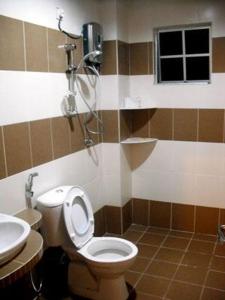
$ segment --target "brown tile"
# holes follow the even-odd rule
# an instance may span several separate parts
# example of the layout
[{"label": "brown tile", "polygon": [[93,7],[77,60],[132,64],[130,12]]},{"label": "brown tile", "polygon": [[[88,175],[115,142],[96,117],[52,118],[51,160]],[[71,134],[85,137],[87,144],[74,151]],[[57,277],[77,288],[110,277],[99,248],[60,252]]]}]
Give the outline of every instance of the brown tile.
[{"label": "brown tile", "polygon": [[102,113],[102,119],[104,126],[103,138],[103,142],[108,143],[118,143],[119,139],[118,126],[118,111],[116,110],[103,110]]},{"label": "brown tile", "polygon": [[8,125],[3,127],[4,132],[4,136],[6,156],[8,175],[12,175],[31,168],[31,157],[29,137],[28,123],[21,123],[17,124]]},{"label": "brown tile", "polygon": [[172,236],[168,236],[164,242],[163,243],[163,247],[173,248],[177,249],[184,250],[187,248],[189,241],[189,239],[173,237]]},{"label": "brown tile", "polygon": [[221,224],[221,225],[225,224],[225,209],[220,209],[220,217],[219,224]]},{"label": "brown tile", "polygon": [[66,57],[65,50],[62,48],[58,48],[58,46],[63,45],[64,45],[66,41],[65,35],[60,32],[56,30],[50,29],[48,27],[48,44],[49,64],[49,72],[60,72],[64,73],[65,72],[67,67],[66,62]]},{"label": "brown tile", "polygon": [[[136,291],[136,295],[134,299],[136,300],[158,300],[163,299],[163,298],[156,296],[155,296],[148,294],[142,293],[138,291],[137,293]],[[134,298],[131,297],[131,299],[129,297],[129,300],[131,300]]]},{"label": "brown tile", "polygon": [[2,128],[0,125],[0,179],[4,178],[5,176],[6,178],[6,171],[5,162],[5,158],[3,146],[3,135]]},{"label": "brown tile", "polygon": [[[99,122],[93,115],[89,120],[89,113],[84,113],[83,116],[84,124],[87,124],[87,128],[92,131],[96,132],[100,130],[99,123]],[[97,134],[92,134],[90,131],[90,137],[94,143],[95,145],[99,143],[101,139],[101,135]],[[95,111],[96,115],[101,118],[101,113],[97,111]]]},{"label": "brown tile", "polygon": [[105,222],[104,209],[103,208],[99,209],[96,213],[95,211],[94,217],[95,223],[95,233],[94,231],[95,236],[103,236],[105,234],[106,230],[105,226]]},{"label": "brown tile", "polygon": [[171,203],[167,202],[155,201],[151,201],[150,208],[150,225],[153,226],[168,228],[170,228],[171,209]]},{"label": "brown tile", "polygon": [[172,264],[167,262],[157,261],[153,261],[145,272],[149,274],[150,275],[164,277],[171,279],[172,277],[175,273],[178,265],[176,264]]},{"label": "brown tile", "polygon": [[225,259],[224,257],[214,256],[213,256],[211,264],[211,269],[218,271],[225,272]]},{"label": "brown tile", "polygon": [[132,224],[129,228],[130,230],[137,231],[142,231],[140,232],[146,231],[148,227],[144,225],[134,224]]},{"label": "brown tile", "polygon": [[197,139],[197,110],[195,109],[174,109],[174,140],[187,141],[196,141]]},{"label": "brown tile", "polygon": [[225,292],[223,291],[221,291],[213,289],[208,288],[204,288],[203,294],[201,300],[224,300],[225,298]]},{"label": "brown tile", "polygon": [[125,278],[126,282],[127,282],[132,286],[134,286],[137,282],[141,275],[142,274],[131,271],[127,271],[125,274]]},{"label": "brown tile", "polygon": [[164,236],[168,234],[169,232],[169,230],[164,228],[156,227],[149,227],[147,231],[148,232],[156,234],[164,235]]},{"label": "brown tile", "polygon": [[212,65],[213,73],[221,73],[225,72],[225,59],[224,55],[225,51],[225,37],[218,37],[212,39],[212,44],[213,48],[212,53]]},{"label": "brown tile", "polygon": [[194,206],[192,205],[188,205],[172,203],[172,229],[186,231],[194,231]]},{"label": "brown tile", "polygon": [[144,275],[138,283],[136,288],[138,292],[139,291],[145,293],[158,296],[164,296],[168,287],[170,281],[166,279],[153,277],[148,275]]},{"label": "brown tile", "polygon": [[136,272],[142,272],[140,273],[144,272],[144,271],[146,268],[149,262],[149,260],[145,258],[141,257],[137,257],[134,263],[131,267],[130,270]]},{"label": "brown tile", "polygon": [[0,34],[0,70],[25,70],[24,49],[23,23],[21,21],[3,16],[0,16],[0,25],[1,29]]},{"label": "brown tile", "polygon": [[197,206],[196,209],[196,220],[195,229],[196,233],[215,234],[217,233],[218,223],[219,210],[218,208],[214,208]]},{"label": "brown tile", "polygon": [[154,70],[153,69],[154,61],[153,63],[154,58],[153,51],[154,53],[153,48],[153,43],[151,42],[149,42],[148,45],[149,58],[148,63],[148,73],[150,74],[154,74]]},{"label": "brown tile", "polygon": [[217,236],[215,235],[209,235],[196,233],[193,235],[193,239],[196,240],[208,241],[215,242],[217,241]]},{"label": "brown tile", "polygon": [[45,119],[41,120],[35,121],[30,122],[31,147],[33,163],[33,166],[36,166],[52,160],[53,158],[52,145],[51,138],[50,119]]},{"label": "brown tile", "polygon": [[105,205],[104,210],[106,221],[106,232],[110,233],[121,234],[121,209],[120,207],[110,206],[106,206]]},{"label": "brown tile", "polygon": [[181,299],[184,300],[199,300],[202,288],[203,287],[188,284],[179,282],[173,281],[166,296],[168,299],[175,300]]},{"label": "brown tile", "polygon": [[206,276],[207,272],[207,270],[208,269],[204,268],[189,266],[185,266],[181,265],[183,266],[179,266],[175,276],[175,280],[177,280],[191,283],[198,284],[202,285]]},{"label": "brown tile", "polygon": [[180,262],[182,257],[184,253],[185,252],[183,252],[179,250],[165,248],[161,248],[157,254],[155,258],[156,259],[165,261],[173,263],[178,263]]},{"label": "brown tile", "polygon": [[161,245],[164,239],[164,236],[156,234],[148,233],[144,233],[144,234],[140,240],[138,241],[141,243],[152,245],[156,245],[157,246]]},{"label": "brown tile", "polygon": [[151,203],[147,200],[139,199],[135,198],[134,200],[133,198],[133,222],[137,224],[148,225],[148,211],[149,203]]},{"label": "brown tile", "polygon": [[83,116],[82,114],[78,114],[70,120],[69,124],[69,128],[71,141],[71,152],[76,152],[84,149],[85,147],[84,141],[85,137],[83,126]]},{"label": "brown tile", "polygon": [[27,71],[33,71],[46,72],[48,71],[47,50],[47,28],[33,24],[24,22],[25,30],[25,36],[26,58],[26,63]]},{"label": "brown tile", "polygon": [[132,43],[134,44],[130,44],[130,75],[141,75],[148,74],[148,57],[149,53],[148,52],[148,43]]},{"label": "brown tile", "polygon": [[169,231],[168,235],[171,236],[178,237],[187,238],[191,238],[193,234],[191,232],[187,232],[179,231],[171,230],[173,231]]},{"label": "brown tile", "polygon": [[150,137],[155,138],[157,138],[163,140],[171,140],[172,138],[172,109],[151,109],[150,112]]},{"label": "brown tile", "polygon": [[142,232],[132,231],[129,230],[125,232],[123,236],[123,238],[128,240],[134,243],[135,243],[139,240],[143,233]]},{"label": "brown tile", "polygon": [[118,41],[118,69],[119,67],[118,73],[121,75],[129,75],[129,44],[121,41]]},{"label": "brown tile", "polygon": [[216,246],[215,251],[215,255],[224,256],[225,256],[225,244],[219,244],[219,242]]},{"label": "brown tile", "polygon": [[117,52],[116,45],[116,41],[114,40],[110,40],[108,41],[104,41],[103,44],[103,62],[101,68],[101,74],[104,75],[110,75],[117,74],[117,70],[116,53]]},{"label": "brown tile", "polygon": [[208,254],[212,254],[214,249],[215,244],[211,242],[203,241],[192,240],[188,248],[188,251],[192,252],[196,252]]},{"label": "brown tile", "polygon": [[148,110],[142,109],[144,110],[134,110],[132,113],[132,135],[135,137],[147,137],[149,136],[148,131],[148,123],[149,121]]},{"label": "brown tile", "polygon": [[131,136],[132,132],[132,111],[122,110],[120,110],[120,141],[121,141]]},{"label": "brown tile", "polygon": [[191,252],[187,252],[184,257],[182,261],[182,264],[187,265],[199,267],[208,267],[210,260],[211,256],[206,254],[197,253]]},{"label": "brown tile", "polygon": [[69,130],[68,119],[63,117],[56,117],[52,119],[52,129],[53,147],[54,159],[56,159],[60,157],[68,155],[71,151],[70,141]]},{"label": "brown tile", "polygon": [[222,109],[200,109],[199,112],[199,132],[198,141],[205,142],[223,142],[224,122],[224,110]]},{"label": "brown tile", "polygon": [[215,271],[209,271],[207,278],[207,280],[205,285],[208,287],[224,290],[225,290],[225,273],[223,273]]},{"label": "brown tile", "polygon": [[143,244],[139,244],[138,242],[137,246],[138,248],[138,256],[145,257],[149,259],[153,257],[153,256],[156,252],[159,249],[155,246],[147,245]]},{"label": "brown tile", "polygon": [[132,222],[132,200],[129,200],[122,208],[123,227],[123,232],[125,232],[130,226]]}]

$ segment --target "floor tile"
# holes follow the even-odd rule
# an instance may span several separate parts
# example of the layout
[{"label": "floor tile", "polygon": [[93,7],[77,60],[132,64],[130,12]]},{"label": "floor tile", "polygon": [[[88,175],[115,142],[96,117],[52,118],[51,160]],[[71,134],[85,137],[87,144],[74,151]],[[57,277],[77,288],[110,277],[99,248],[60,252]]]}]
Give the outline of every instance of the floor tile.
[{"label": "floor tile", "polygon": [[134,263],[131,267],[130,270],[137,272],[143,272],[146,268],[149,262],[149,260],[145,258],[139,257],[137,257]]},{"label": "floor tile", "polygon": [[206,254],[197,253],[191,252],[187,252],[184,257],[182,261],[183,266],[184,265],[188,265],[202,267],[208,267],[210,260],[211,256]]},{"label": "floor tile", "polygon": [[214,271],[209,271],[207,278],[206,284],[204,284],[208,287],[210,287],[218,289],[225,290],[225,273],[218,272]]},{"label": "floor tile", "polygon": [[165,277],[169,279],[173,278],[172,277],[175,273],[178,265],[177,264],[173,264],[161,261],[158,261],[154,260],[150,265],[146,271],[147,274],[152,275],[158,276]]},{"label": "floor tile", "polygon": [[187,238],[191,238],[193,234],[194,233],[181,231],[175,231],[173,230],[168,233],[170,237],[171,236],[180,237]]},{"label": "floor tile", "polygon": [[173,237],[174,236],[168,236],[165,241],[164,241],[162,246],[165,247],[178,249],[185,250],[187,248],[189,241],[189,239]]},{"label": "floor tile", "polygon": [[193,239],[196,240],[208,241],[215,242],[217,241],[217,236],[213,235],[209,235],[197,233],[196,232],[193,236]]},{"label": "floor tile", "polygon": [[225,259],[224,257],[214,256],[213,256],[211,264],[211,269],[223,272],[225,272]]},{"label": "floor tile", "polygon": [[179,250],[165,248],[161,248],[157,254],[155,258],[159,260],[161,260],[174,263],[178,263],[180,262],[182,257],[184,253],[185,252],[183,252]]},{"label": "floor tile", "polygon": [[138,249],[138,256],[149,258],[149,259],[152,258],[154,254],[155,254],[158,249],[158,247],[156,246],[154,246],[143,244],[138,243],[137,245]]},{"label": "floor tile", "polygon": [[168,287],[170,281],[169,280],[157,277],[153,277],[148,275],[143,275],[143,276],[137,285],[136,290],[144,293],[148,293],[152,295],[160,296],[162,297],[165,293]]},{"label": "floor tile", "polygon": [[225,256],[225,244],[217,244],[216,247],[215,251],[215,255],[224,256]]},{"label": "floor tile", "polygon": [[125,232],[122,237],[125,239],[135,243],[139,240],[143,233],[142,232],[132,231],[129,230]]},{"label": "floor tile", "polygon": [[184,283],[173,281],[166,296],[166,298],[173,300],[198,300],[200,299],[201,289],[203,289],[199,286],[196,286]]},{"label": "floor tile", "polygon": [[211,242],[204,241],[192,240],[188,248],[188,251],[193,252],[203,253],[208,254],[212,254],[214,249],[215,243]]},{"label": "floor tile", "polygon": [[221,291],[213,289],[208,288],[204,288],[203,294],[201,300],[224,300],[225,298],[225,292],[223,291]]},{"label": "floor tile", "polygon": [[188,266],[179,266],[178,270],[175,276],[175,279],[178,280],[196,284],[198,284],[202,285],[206,276],[207,272],[207,268],[203,268]]},{"label": "floor tile", "polygon": [[148,232],[152,233],[157,234],[165,235],[168,234],[169,230],[164,228],[156,227],[149,227],[147,231]]},{"label": "floor tile", "polygon": [[149,294],[145,294],[140,292],[136,292],[136,297],[134,298],[129,299],[131,298],[127,299],[130,300],[158,300],[163,299],[163,298],[156,296],[151,295]]},{"label": "floor tile", "polygon": [[162,241],[164,240],[164,236],[159,235],[150,233],[144,233],[144,234],[140,240],[138,241],[141,243],[147,244],[154,245],[158,246],[161,245]]},{"label": "floor tile", "polygon": [[148,227],[144,225],[134,224],[132,224],[129,228],[129,230],[139,231],[144,232],[146,230],[147,230]]},{"label": "floor tile", "polygon": [[134,286],[137,282],[141,275],[141,273],[131,272],[132,271],[127,271],[125,274],[125,278],[126,282],[127,282],[132,286]]}]

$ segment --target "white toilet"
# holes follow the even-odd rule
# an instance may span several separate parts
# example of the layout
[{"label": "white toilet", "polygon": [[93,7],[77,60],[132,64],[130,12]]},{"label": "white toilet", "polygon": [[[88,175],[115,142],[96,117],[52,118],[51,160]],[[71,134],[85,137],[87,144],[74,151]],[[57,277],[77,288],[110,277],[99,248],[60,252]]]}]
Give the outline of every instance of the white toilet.
[{"label": "white toilet", "polygon": [[126,300],[128,296],[127,288],[125,283],[124,274],[127,269],[132,265],[137,255],[138,251],[137,247],[132,243],[124,239],[112,237],[93,237],[94,229],[94,220],[92,208],[86,192],[78,186],[61,186],[50,191],[44,194],[37,199],[37,209],[42,212],[43,223],[41,228],[44,239],[47,246],[62,246],[69,256],[71,260],[68,272],[68,284],[72,293],[92,299],[106,300]]}]

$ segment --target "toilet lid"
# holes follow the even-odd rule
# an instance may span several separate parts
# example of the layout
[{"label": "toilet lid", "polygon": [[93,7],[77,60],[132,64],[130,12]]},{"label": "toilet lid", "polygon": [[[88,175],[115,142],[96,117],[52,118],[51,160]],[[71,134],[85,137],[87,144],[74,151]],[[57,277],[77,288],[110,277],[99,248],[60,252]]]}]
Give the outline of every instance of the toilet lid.
[{"label": "toilet lid", "polygon": [[65,223],[69,237],[73,243],[77,248],[81,248],[85,244],[93,237],[94,229],[94,220],[92,208],[89,200],[87,195],[85,191],[79,187],[73,186],[69,191],[66,197],[66,199],[63,205],[64,217]]}]

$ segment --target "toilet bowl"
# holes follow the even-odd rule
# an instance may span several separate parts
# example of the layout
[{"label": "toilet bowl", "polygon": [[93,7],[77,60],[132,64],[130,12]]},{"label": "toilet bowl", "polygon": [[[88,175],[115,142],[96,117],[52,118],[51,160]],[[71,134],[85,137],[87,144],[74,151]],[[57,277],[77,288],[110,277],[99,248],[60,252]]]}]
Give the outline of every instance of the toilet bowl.
[{"label": "toilet bowl", "polygon": [[132,243],[122,238],[108,237],[93,237],[94,231],[94,219],[92,207],[87,194],[82,188],[75,186],[62,186],[48,192],[41,196],[37,200],[37,206],[43,215],[43,224],[42,228],[44,237],[48,246],[62,246],[72,260],[69,266],[68,283],[71,291],[75,294],[93,299],[104,300],[102,299],[115,300],[126,300],[128,296],[127,288],[125,283],[124,274],[134,262],[138,251],[136,246]]}]

